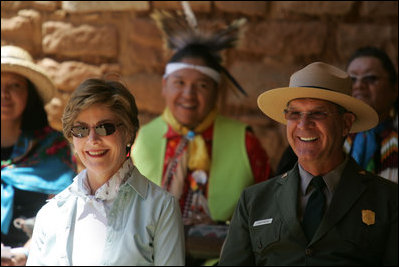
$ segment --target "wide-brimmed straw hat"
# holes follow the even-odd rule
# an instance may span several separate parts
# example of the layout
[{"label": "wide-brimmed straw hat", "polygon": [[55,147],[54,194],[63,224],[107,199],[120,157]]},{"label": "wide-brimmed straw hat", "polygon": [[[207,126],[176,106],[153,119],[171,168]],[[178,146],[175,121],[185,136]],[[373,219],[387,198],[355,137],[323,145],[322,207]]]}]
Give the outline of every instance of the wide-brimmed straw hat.
[{"label": "wide-brimmed straw hat", "polygon": [[350,77],[347,73],[331,65],[321,62],[314,62],[293,74],[290,79],[289,87],[278,88],[269,90],[263,93],[258,97],[257,102],[260,109],[269,117],[283,124],[287,124],[284,114],[284,110],[289,102],[294,99],[303,98],[312,98],[330,101],[343,107],[347,110],[355,114],[356,118],[353,124],[350,132],[358,132],[367,130],[376,126],[378,122],[378,115],[374,109],[364,102],[351,96],[352,84]]},{"label": "wide-brimmed straw hat", "polygon": [[39,95],[43,101],[44,104],[48,103],[53,97],[55,93],[56,89],[55,85],[42,68],[36,64],[34,62],[31,56],[28,52],[23,49],[19,47],[9,45],[7,46],[1,46],[1,72],[12,72],[23,76],[31,81],[35,86]]}]

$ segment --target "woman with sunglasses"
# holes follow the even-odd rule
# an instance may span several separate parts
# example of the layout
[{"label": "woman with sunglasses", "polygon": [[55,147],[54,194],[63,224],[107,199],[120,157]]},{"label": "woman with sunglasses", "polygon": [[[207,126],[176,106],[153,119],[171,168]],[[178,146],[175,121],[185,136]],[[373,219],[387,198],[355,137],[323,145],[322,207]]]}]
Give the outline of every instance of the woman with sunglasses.
[{"label": "woman with sunglasses", "polygon": [[24,265],[27,257],[31,232],[36,214],[49,197],[60,192],[71,184],[72,180],[75,175],[75,166],[69,144],[61,132],[55,130],[49,124],[44,106],[52,99],[56,91],[55,85],[42,68],[34,63],[33,59],[27,51],[19,47],[7,45],[1,47],[1,234],[2,256],[1,265]]},{"label": "woman with sunglasses", "polygon": [[184,265],[184,239],[182,221],[179,207],[174,197],[142,176],[129,157],[129,151],[139,127],[138,112],[133,95],[120,82],[97,79],[88,79],[79,85],[72,95],[66,107],[62,118],[64,135],[72,144],[78,156],[86,168],[76,176],[73,183],[65,190],[56,196],[39,211],[33,233],[31,249],[28,259],[28,265],[143,265]]}]

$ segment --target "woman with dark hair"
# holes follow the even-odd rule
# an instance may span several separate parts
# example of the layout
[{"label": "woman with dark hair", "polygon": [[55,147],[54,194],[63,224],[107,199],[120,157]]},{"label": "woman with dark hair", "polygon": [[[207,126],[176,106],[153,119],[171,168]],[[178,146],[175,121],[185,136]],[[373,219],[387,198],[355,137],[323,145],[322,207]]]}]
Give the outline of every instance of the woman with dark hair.
[{"label": "woman with dark hair", "polygon": [[29,101],[27,101],[25,109],[22,114],[21,131],[29,131],[41,129],[49,125],[46,111],[45,111],[43,102],[36,90],[34,85],[27,79],[28,89],[28,97]]},{"label": "woman with dark hair", "polygon": [[1,202],[1,238],[2,246],[15,248],[11,250],[11,256],[8,260],[2,252],[2,264],[20,264],[26,261],[27,248],[22,248],[28,240],[32,230],[34,218],[37,212],[51,195],[59,192],[71,183],[75,170],[69,145],[61,133],[52,129],[49,125],[44,107],[44,104],[50,101],[55,91],[55,86],[41,68],[34,63],[29,53],[19,47],[11,46],[1,46],[1,53]]},{"label": "woman with dark hair", "polygon": [[398,183],[398,135],[397,126],[398,114],[397,105],[398,93],[397,72],[392,62],[387,54],[382,50],[376,47],[362,47],[355,51],[348,62],[347,71],[352,79],[352,95],[357,98],[364,101],[375,109],[379,116],[379,124],[374,128],[364,132],[350,135],[345,142],[345,149],[363,168],[394,182]]}]

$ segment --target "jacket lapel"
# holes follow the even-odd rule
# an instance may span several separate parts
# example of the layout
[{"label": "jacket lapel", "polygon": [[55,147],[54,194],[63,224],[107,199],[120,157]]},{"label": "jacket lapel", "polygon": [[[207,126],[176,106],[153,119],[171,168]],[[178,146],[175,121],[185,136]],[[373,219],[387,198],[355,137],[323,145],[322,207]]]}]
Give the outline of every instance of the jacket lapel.
[{"label": "jacket lapel", "polygon": [[339,222],[342,218],[350,209],[354,203],[361,195],[365,190],[366,186],[360,178],[359,180],[359,173],[362,173],[362,169],[356,164],[352,158],[350,158],[342,174],[341,179],[338,185],[331,202],[330,206],[325,215],[319,227],[309,245],[315,242],[328,232],[335,224]]},{"label": "jacket lapel", "polygon": [[293,169],[279,177],[278,183],[281,185],[275,196],[276,200],[276,203],[278,203],[279,209],[282,215],[282,218],[287,227],[301,242],[306,243],[306,238],[303,232],[302,227],[297,215],[298,211],[297,209],[298,205],[298,197],[299,175],[298,164],[297,162]]}]

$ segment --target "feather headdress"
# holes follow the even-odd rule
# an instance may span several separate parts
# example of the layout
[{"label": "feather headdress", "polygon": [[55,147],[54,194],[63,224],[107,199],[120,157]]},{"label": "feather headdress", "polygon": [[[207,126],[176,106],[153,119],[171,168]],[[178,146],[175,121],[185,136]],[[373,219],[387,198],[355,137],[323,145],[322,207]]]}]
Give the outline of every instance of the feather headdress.
[{"label": "feather headdress", "polygon": [[163,34],[164,42],[166,48],[176,52],[181,50],[191,45],[199,45],[207,49],[208,52],[214,57],[220,71],[225,74],[230,81],[245,95],[247,94],[238,83],[224,67],[220,64],[221,58],[220,52],[227,48],[235,47],[243,33],[243,26],[246,22],[246,18],[237,19],[225,28],[209,30],[199,25],[187,1],[181,1],[185,17],[180,13],[173,15],[169,12],[157,10],[151,16],[155,21],[157,25]]}]

